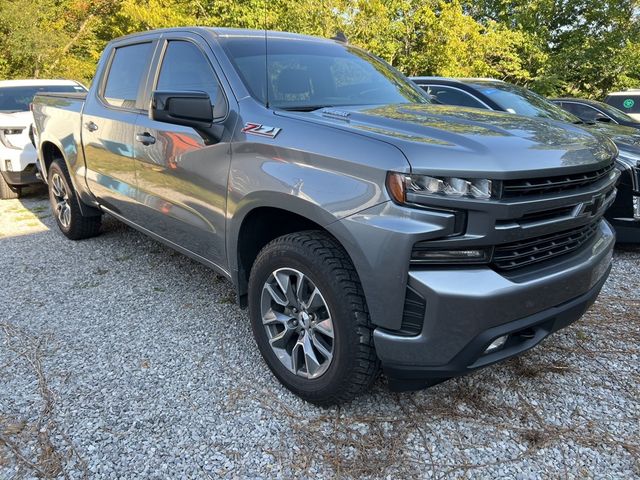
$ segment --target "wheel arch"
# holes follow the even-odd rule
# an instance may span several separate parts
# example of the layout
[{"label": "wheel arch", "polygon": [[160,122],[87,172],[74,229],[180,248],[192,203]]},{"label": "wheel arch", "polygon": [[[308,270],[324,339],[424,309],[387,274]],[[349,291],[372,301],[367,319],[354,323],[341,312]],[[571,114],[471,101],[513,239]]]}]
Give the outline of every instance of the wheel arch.
[{"label": "wheel arch", "polygon": [[42,175],[44,183],[48,183],[48,174],[51,163],[56,159],[62,159],[69,170],[69,166],[63,154],[60,146],[49,140],[45,140],[40,145],[40,154]]},{"label": "wheel arch", "polygon": [[292,196],[285,195],[287,201],[256,201],[238,210],[231,221],[228,236],[228,256],[232,279],[236,286],[240,305],[246,308],[249,275],[253,264],[260,250],[271,241],[283,235],[308,230],[314,230],[321,231],[332,237],[337,243],[347,250],[339,238],[327,227],[338,219],[335,216],[316,205]]},{"label": "wheel arch", "polygon": [[103,213],[99,209],[86,204],[81,198],[87,193],[79,187],[75,174],[67,158],[64,154],[64,149],[56,142],[48,139],[40,142],[39,155],[43,181],[48,185],[48,177],[50,166],[54,160],[61,160],[64,164],[69,175],[69,179],[76,194],[75,197],[81,212],[85,216],[99,216]]}]

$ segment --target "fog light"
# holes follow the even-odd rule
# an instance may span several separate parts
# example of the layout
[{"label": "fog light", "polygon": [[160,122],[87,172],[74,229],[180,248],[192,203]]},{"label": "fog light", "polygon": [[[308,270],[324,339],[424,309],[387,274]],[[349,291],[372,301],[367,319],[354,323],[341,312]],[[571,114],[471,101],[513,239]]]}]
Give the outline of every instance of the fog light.
[{"label": "fog light", "polygon": [[466,249],[436,250],[430,249],[420,242],[415,245],[411,255],[411,261],[414,263],[472,263],[476,264],[488,262],[492,253],[486,249]]},{"label": "fog light", "polygon": [[508,334],[503,336],[499,337],[496,339],[485,349],[484,354],[492,353],[493,352],[497,350],[498,350],[504,346],[508,338]]},{"label": "fog light", "polygon": [[634,218],[640,220],[640,197],[634,195],[633,200],[633,206]]},{"label": "fog light", "polygon": [[6,159],[8,160],[5,160],[5,170],[8,171],[13,171],[12,167],[12,163],[10,159]]}]

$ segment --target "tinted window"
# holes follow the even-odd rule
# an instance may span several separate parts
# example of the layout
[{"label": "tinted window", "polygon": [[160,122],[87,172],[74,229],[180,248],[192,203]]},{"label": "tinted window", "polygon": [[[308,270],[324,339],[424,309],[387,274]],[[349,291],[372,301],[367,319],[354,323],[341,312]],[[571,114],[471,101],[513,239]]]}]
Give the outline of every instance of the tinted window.
[{"label": "tinted window", "polygon": [[270,106],[277,108],[311,110],[325,106],[372,105],[415,102],[428,103],[426,96],[394,69],[382,61],[355,47],[327,41],[270,37],[267,43],[267,61],[265,66],[265,39],[261,37],[228,38],[222,37],[220,41],[251,94],[263,103],[269,102]]},{"label": "tinted window", "polygon": [[631,94],[629,95],[612,95],[607,97],[605,102],[617,108],[627,114],[640,114],[640,95],[636,94]]},{"label": "tinted window", "polygon": [[555,120],[574,123],[581,120],[543,97],[527,89],[506,83],[495,83],[488,84],[474,84],[474,87],[492,100],[504,110],[508,112],[530,117],[537,117],[550,118]]},{"label": "tinted window", "polygon": [[39,85],[37,86],[27,86],[5,87],[0,87],[0,112],[7,113],[21,111],[29,111],[29,105],[36,94],[41,92],[76,93],[82,93],[87,91],[82,85]]},{"label": "tinted window", "polygon": [[467,93],[458,89],[440,86],[423,86],[423,88],[431,98],[442,104],[486,109],[486,107],[480,102]]},{"label": "tinted window", "polygon": [[597,116],[602,114],[595,109],[587,105],[570,102],[563,102],[562,107],[569,112],[575,115],[584,121],[590,122],[594,121]]},{"label": "tinted window", "polygon": [[103,95],[106,101],[113,106],[129,108],[134,108],[136,102],[138,90],[143,77],[146,73],[148,64],[152,49],[152,43],[143,43],[117,48],[114,54],[109,71]]},{"label": "tinted window", "polygon": [[220,94],[220,88],[214,72],[207,59],[197,46],[189,42],[183,41],[170,41],[166,50],[156,88],[158,90],[189,91],[197,91],[206,92],[214,105]]},{"label": "tinted window", "polygon": [[619,122],[624,122],[639,123],[639,122],[620,110],[606,103],[598,102],[598,106],[601,110],[614,119]]}]

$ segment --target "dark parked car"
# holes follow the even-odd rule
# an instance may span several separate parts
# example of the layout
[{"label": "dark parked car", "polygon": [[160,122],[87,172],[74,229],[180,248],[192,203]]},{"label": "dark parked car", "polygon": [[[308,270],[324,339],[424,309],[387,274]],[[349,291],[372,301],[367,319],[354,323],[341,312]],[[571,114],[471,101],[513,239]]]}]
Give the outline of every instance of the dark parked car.
[{"label": "dark parked car", "polygon": [[[34,114],[41,161],[58,227],[71,240],[97,235],[105,212],[213,268],[234,283],[241,306],[247,306],[255,340],[268,366],[285,386],[307,400],[323,405],[345,401],[369,387],[382,365],[394,389],[424,387],[521,353],[579,318],[596,297],[610,270],[614,234],[602,215],[616,194],[615,145],[604,136],[567,124],[546,124],[530,118],[430,104],[422,91],[389,66],[361,49],[336,41],[279,32],[201,28],[181,28],[140,33],[112,41],[103,53],[91,90],[85,95],[46,94],[35,97]],[[217,343],[217,324],[202,334]]]},{"label": "dark parked car", "polygon": [[619,150],[617,165],[622,174],[618,188],[618,197],[607,213],[607,218],[615,228],[619,242],[640,242],[640,131],[629,127],[602,122],[587,123],[556,105],[547,99],[527,89],[503,81],[491,79],[460,79],[429,77],[414,77],[413,81],[426,91],[429,97],[443,104],[479,108],[516,114],[578,125],[589,131],[596,131],[606,135],[615,142]]},{"label": "dark parked car", "polygon": [[550,101],[576,116],[586,123],[603,122],[621,125],[638,129],[640,129],[640,121],[636,120],[617,108],[603,102],[588,99],[570,98],[551,98]]}]

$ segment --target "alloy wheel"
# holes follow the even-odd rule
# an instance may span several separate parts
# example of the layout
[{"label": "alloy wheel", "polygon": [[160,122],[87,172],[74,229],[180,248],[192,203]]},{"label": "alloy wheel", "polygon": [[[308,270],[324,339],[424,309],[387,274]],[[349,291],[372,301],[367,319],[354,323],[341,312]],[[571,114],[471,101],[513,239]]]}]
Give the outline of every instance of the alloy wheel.
[{"label": "alloy wheel", "polygon": [[290,268],[280,268],[271,273],[263,287],[261,298],[261,317],[271,348],[280,361],[289,371],[303,378],[314,379],[324,374],[330,366],[334,351],[334,329],[330,310],[320,290],[308,276],[297,270]]},{"label": "alloy wheel", "polygon": [[58,173],[54,173],[51,178],[51,191],[53,196],[54,212],[60,223],[65,228],[69,228],[71,221],[71,208],[69,204],[69,194],[66,185],[62,178]]}]

